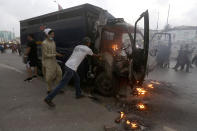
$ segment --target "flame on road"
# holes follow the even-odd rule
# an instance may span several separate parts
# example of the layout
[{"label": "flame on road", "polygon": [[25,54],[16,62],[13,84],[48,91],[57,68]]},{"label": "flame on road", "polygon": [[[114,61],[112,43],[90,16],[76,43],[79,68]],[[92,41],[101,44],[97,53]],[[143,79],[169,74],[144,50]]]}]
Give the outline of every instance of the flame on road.
[{"label": "flame on road", "polygon": [[142,103],[138,103],[140,104],[137,104],[138,109],[143,110],[147,109],[146,108],[146,106]]},{"label": "flame on road", "polygon": [[136,128],[138,127],[137,123],[135,122],[131,122],[131,128],[135,129]]},{"label": "flame on road", "polygon": [[148,87],[153,89],[154,88],[153,84],[148,84]]},{"label": "flame on road", "polygon": [[125,117],[125,113],[124,112],[120,112],[120,119],[126,118]]},{"label": "flame on road", "polygon": [[136,89],[138,93],[138,95],[145,95],[145,94],[147,91],[142,88],[136,88]]},{"label": "flame on road", "polygon": [[130,125],[131,123],[128,119],[126,122],[127,125]]},{"label": "flame on road", "polygon": [[132,129],[138,128],[138,124],[136,122],[132,122],[128,120],[126,120],[126,124]]}]

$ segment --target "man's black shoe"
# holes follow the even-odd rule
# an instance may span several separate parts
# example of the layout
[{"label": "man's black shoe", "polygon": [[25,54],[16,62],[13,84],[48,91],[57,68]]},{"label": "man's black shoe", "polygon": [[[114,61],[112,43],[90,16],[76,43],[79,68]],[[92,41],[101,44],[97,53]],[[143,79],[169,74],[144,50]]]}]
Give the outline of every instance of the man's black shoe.
[{"label": "man's black shoe", "polygon": [[61,90],[57,93],[60,94],[64,94],[64,92],[65,91]]},{"label": "man's black shoe", "polygon": [[45,103],[46,103],[51,107],[55,107],[55,105],[51,100],[45,99],[44,98]]},{"label": "man's black shoe", "polygon": [[86,97],[83,95],[80,95],[76,96],[76,99],[80,99]]},{"label": "man's black shoe", "polygon": [[47,91],[47,94],[50,94],[51,92],[52,91]]},{"label": "man's black shoe", "polygon": [[30,77],[24,80],[26,83],[26,81],[29,82],[32,80],[32,77]]}]

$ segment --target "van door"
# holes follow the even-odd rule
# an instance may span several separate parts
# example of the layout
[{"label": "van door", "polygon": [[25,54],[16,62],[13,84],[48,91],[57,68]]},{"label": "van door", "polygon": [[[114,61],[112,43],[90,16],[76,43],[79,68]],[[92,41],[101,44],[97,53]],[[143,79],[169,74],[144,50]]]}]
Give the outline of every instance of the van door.
[{"label": "van door", "polygon": [[[134,84],[137,83],[142,84],[142,83],[144,80],[146,74],[147,66],[148,55],[149,47],[149,15],[148,10],[144,12],[143,12],[140,16],[135,23],[134,33],[134,37],[133,54],[133,60],[131,69],[133,71],[131,72],[134,79],[133,80]],[[137,37],[142,36],[142,39],[140,39]],[[140,33],[144,33],[141,36],[140,34]]]}]

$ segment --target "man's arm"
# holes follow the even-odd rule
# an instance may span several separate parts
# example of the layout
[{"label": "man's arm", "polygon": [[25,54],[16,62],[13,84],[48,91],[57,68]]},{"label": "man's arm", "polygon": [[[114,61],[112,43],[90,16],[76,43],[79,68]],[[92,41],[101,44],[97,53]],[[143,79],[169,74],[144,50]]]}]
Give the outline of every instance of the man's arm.
[{"label": "man's arm", "polygon": [[102,55],[100,54],[93,54],[92,56],[96,57],[100,57]]},{"label": "man's arm", "polygon": [[29,45],[26,49],[25,53],[25,57],[27,57],[31,50],[31,47]]},{"label": "man's arm", "polygon": [[56,56],[61,57],[63,57],[63,55],[57,52],[56,51]]}]

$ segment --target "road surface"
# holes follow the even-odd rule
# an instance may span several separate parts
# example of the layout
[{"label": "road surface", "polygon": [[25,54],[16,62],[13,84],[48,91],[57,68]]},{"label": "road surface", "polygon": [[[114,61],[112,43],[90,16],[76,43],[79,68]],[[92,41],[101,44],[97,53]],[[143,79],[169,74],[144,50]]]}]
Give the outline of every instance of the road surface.
[{"label": "road surface", "polygon": [[46,85],[41,78],[40,78],[29,83],[23,81],[27,76],[25,72],[25,67],[22,63],[22,59],[18,55],[14,54],[7,53],[5,54],[0,54],[0,117],[0,131],[64,131],[103,131],[104,124],[112,124],[117,114],[113,112],[109,112],[105,107],[95,103],[91,100],[87,98],[76,100],[73,91],[67,90],[65,94],[62,95],[58,95],[54,101],[56,104],[56,108],[54,109],[49,108],[43,101],[43,100],[46,95]]},{"label": "road surface", "polygon": [[[0,131],[55,131],[53,130],[62,131],[60,130],[69,131],[103,131],[104,125],[114,125],[114,120],[118,116],[117,112],[110,111],[101,104],[97,104],[88,98],[77,100],[74,97],[74,91],[70,87],[65,90],[65,94],[56,96],[58,97],[53,101],[57,104],[55,109],[50,108],[42,101],[46,95],[46,85],[41,78],[36,79],[29,83],[23,81],[27,76],[25,70],[25,66],[22,62],[22,59],[16,54],[12,54],[8,52],[5,54],[0,54],[0,117]],[[171,69],[157,69],[148,75],[147,79],[151,79],[163,82],[163,85],[155,88],[147,99],[150,107],[151,107],[147,114],[140,113],[144,117],[146,121],[150,121],[152,127],[152,131],[197,131],[197,83],[196,79],[197,73],[197,69],[193,68],[192,73],[176,72]]]}]

